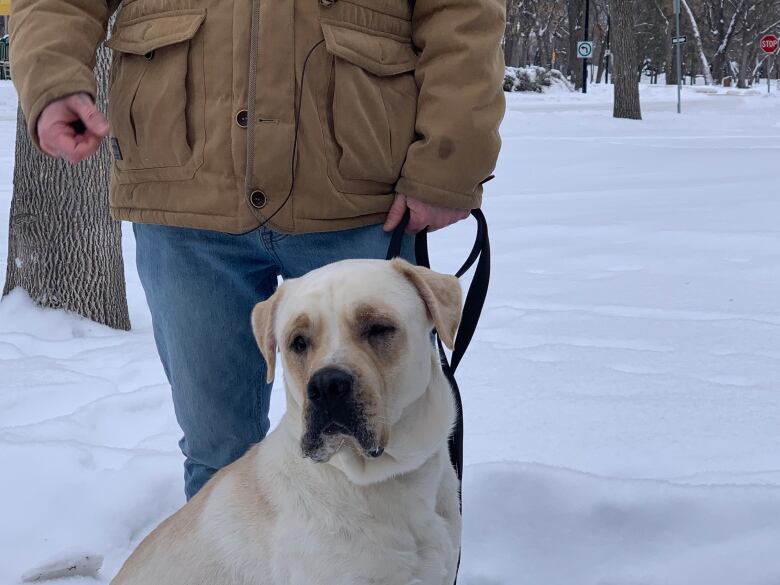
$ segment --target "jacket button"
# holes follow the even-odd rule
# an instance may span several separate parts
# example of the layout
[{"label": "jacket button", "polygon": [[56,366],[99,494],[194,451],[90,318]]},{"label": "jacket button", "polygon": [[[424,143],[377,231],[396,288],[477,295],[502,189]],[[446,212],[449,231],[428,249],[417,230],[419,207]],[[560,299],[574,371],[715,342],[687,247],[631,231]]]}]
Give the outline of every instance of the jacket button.
[{"label": "jacket button", "polygon": [[247,128],[248,122],[248,114],[247,110],[240,110],[236,115],[236,121],[238,125],[242,128]]},{"label": "jacket button", "polygon": [[256,190],[251,193],[249,198],[252,206],[257,209],[261,209],[266,206],[267,202],[267,197],[264,191]]}]

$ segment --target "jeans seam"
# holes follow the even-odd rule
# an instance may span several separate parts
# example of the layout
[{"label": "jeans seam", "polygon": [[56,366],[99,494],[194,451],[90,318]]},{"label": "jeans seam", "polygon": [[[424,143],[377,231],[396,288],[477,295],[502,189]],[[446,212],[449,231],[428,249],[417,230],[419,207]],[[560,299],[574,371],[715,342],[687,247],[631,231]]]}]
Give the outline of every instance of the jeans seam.
[{"label": "jeans seam", "polygon": [[261,244],[265,250],[272,258],[275,263],[278,273],[282,273],[282,263],[276,251],[273,238],[274,234],[272,231],[262,227],[258,232],[258,236],[260,239]]}]

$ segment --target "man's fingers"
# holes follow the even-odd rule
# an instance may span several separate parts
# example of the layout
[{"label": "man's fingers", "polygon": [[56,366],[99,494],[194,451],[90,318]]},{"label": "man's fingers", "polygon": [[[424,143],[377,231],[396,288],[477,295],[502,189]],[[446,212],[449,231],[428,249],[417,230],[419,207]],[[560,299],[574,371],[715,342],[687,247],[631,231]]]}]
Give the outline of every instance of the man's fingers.
[{"label": "man's fingers", "polygon": [[384,230],[387,232],[393,231],[400,223],[405,213],[407,206],[405,197],[397,194],[388,213],[386,221],[384,225]]},{"label": "man's fingers", "polygon": [[77,134],[73,127],[66,121],[60,120],[41,129],[39,133],[41,148],[46,153],[57,158],[64,158],[74,164],[78,163],[96,152],[100,145],[103,137],[88,130],[83,134]]},{"label": "man's fingers", "polygon": [[407,207],[410,211],[410,220],[406,229],[407,233],[417,233],[427,228],[431,232],[447,227],[469,216],[471,210],[442,207],[424,203],[418,200],[397,195],[389,212],[385,227],[386,232],[394,229],[400,222]]},{"label": "man's fingers", "polygon": [[409,223],[406,229],[407,233],[415,234],[430,226],[430,221],[427,214],[412,209]]},{"label": "man's fingers", "polygon": [[101,139],[100,137],[90,134],[90,135],[78,142],[75,147],[69,160],[74,164],[82,161],[95,153],[98,149],[100,145]]},{"label": "man's fingers", "polygon": [[55,158],[59,158],[60,155],[55,146],[50,140],[43,138],[39,133],[40,139],[40,144],[41,148],[46,154]]},{"label": "man's fingers", "polygon": [[99,110],[88,96],[84,94],[77,94],[68,98],[68,104],[74,111],[86,127],[87,131],[90,131],[96,135],[102,137],[108,136],[109,128],[109,124],[101,111]]},{"label": "man's fingers", "polygon": [[100,142],[109,132],[109,125],[102,113],[94,104],[90,96],[84,93],[79,93],[54,101],[45,108],[39,117],[36,129],[41,149],[48,155],[59,158],[65,158],[74,164],[95,153]]},{"label": "man's fingers", "polygon": [[60,132],[54,136],[51,143],[52,149],[56,154],[69,160],[76,147],[75,137],[64,132]]},{"label": "man's fingers", "polygon": [[427,227],[429,232],[434,232],[449,226],[455,223],[454,217],[451,222],[449,217],[444,217],[439,215],[432,219],[429,223]]},{"label": "man's fingers", "polygon": [[41,142],[41,149],[47,154],[56,158],[63,158],[74,164],[78,163],[92,155],[97,151],[100,145],[102,138],[93,134],[83,135],[70,135],[66,133],[61,133],[46,142]]}]

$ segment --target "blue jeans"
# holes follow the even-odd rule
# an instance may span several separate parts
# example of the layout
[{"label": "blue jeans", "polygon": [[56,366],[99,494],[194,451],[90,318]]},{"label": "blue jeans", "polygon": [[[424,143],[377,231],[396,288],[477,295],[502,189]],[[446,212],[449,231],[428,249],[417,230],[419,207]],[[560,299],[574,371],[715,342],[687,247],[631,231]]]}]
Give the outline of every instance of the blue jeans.
[{"label": "blue jeans", "polygon": [[[270,384],[266,383],[266,366],[258,350],[250,325],[250,313],[256,303],[266,299],[276,290],[278,277],[294,278],[333,262],[351,258],[385,258],[390,239],[380,225],[329,233],[286,235],[263,228],[241,235],[154,225],[133,224],[137,247],[137,267],[152,316],[155,342],[171,387],[176,417],[183,431],[180,447],[185,457],[185,493],[189,500],[216,471],[242,456],[249,447],[263,439],[269,429]],[[402,257],[413,259],[413,238],[405,237]]]}]

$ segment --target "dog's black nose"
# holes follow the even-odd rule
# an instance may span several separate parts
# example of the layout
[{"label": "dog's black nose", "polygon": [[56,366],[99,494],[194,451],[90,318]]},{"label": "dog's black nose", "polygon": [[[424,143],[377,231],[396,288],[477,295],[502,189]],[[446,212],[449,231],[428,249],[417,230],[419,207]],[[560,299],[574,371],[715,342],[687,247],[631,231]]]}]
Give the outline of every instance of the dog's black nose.
[{"label": "dog's black nose", "polygon": [[345,401],[352,396],[355,381],[353,375],[339,368],[331,367],[326,367],[316,372],[309,381],[307,388],[308,397],[315,406],[331,408],[335,407],[342,406]]}]

